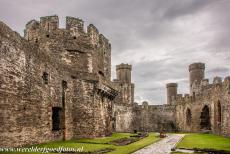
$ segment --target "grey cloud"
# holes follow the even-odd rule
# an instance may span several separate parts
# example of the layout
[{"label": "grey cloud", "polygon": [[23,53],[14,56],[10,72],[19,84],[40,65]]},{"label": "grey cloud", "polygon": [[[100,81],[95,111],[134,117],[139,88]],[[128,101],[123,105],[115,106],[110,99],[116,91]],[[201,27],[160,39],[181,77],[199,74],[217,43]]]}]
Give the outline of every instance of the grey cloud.
[{"label": "grey cloud", "polygon": [[[230,17],[228,13],[230,8],[230,0],[140,0],[99,0],[95,1],[89,0],[38,0],[22,0],[18,1],[0,0],[0,19],[14,29],[22,34],[25,24],[30,20],[34,18],[38,20],[40,16],[57,14],[60,18],[60,23],[63,28],[65,21],[64,16],[73,16],[82,18],[87,24],[92,23],[109,39],[112,44],[112,64],[114,70],[114,65],[123,62],[130,62],[133,66],[133,81],[136,85],[135,100],[147,100],[154,104],[161,104],[165,102],[165,82],[179,82],[179,92],[182,93],[188,92],[188,64],[199,61],[206,63],[207,69],[207,77],[212,77],[216,75],[226,76],[230,74],[229,62],[230,56],[230,50],[229,41],[230,31],[229,27],[230,23]],[[115,71],[113,70],[113,76],[115,76]]]},{"label": "grey cloud", "polygon": [[229,72],[229,68],[227,68],[223,66],[222,67],[218,67],[208,70],[208,73],[224,73]]}]

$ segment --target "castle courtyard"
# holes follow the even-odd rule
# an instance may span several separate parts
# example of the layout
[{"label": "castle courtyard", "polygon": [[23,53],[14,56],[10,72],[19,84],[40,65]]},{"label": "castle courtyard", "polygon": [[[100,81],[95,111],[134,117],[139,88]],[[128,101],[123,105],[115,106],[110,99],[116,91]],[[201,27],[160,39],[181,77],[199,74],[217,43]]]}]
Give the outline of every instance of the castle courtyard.
[{"label": "castle courtyard", "polygon": [[[9,154],[20,153],[31,154],[54,153],[75,154],[132,154],[186,154],[190,153],[201,154],[226,154],[230,152],[230,56],[228,15],[225,11],[230,9],[230,2],[223,0],[219,2],[208,0],[201,1],[195,0],[185,0],[183,4],[173,0],[165,2],[146,0],[142,2],[125,0],[121,2],[98,0],[98,2],[78,1],[71,1],[67,3],[62,0],[54,2],[34,2],[26,0],[22,2],[10,2],[6,0],[0,0],[0,154]],[[14,15],[14,21],[9,10],[21,12]],[[86,19],[76,17],[77,13]]]}]

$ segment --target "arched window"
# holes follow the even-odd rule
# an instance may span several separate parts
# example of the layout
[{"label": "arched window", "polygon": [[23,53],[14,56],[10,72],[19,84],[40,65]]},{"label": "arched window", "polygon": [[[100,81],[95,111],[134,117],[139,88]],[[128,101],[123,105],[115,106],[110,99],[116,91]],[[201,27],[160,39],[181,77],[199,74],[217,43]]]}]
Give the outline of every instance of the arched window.
[{"label": "arched window", "polygon": [[191,110],[188,108],[186,112],[186,123],[189,127],[191,124],[192,117]]},{"label": "arched window", "polygon": [[202,110],[200,118],[201,121],[200,124],[201,129],[206,130],[211,130],[210,115],[209,107],[206,105],[205,105]]},{"label": "arched window", "polygon": [[221,106],[220,101],[218,101],[217,108],[217,121],[220,125],[222,119],[221,118]]}]

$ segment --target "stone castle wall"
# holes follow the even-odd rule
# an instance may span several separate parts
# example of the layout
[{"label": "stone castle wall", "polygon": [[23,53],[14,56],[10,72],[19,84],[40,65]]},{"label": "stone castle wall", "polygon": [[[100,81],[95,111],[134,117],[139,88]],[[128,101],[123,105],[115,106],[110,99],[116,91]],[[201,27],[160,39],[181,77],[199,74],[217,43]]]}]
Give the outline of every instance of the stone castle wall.
[{"label": "stone castle wall", "polygon": [[[25,38],[23,38],[3,23],[0,23],[0,104],[0,146],[3,147],[21,146],[57,140],[68,139],[83,137],[91,138],[109,135],[112,133],[112,101],[118,93],[110,80],[111,74],[111,48],[108,41],[93,25],[89,25],[87,33],[83,31],[83,21],[76,18],[67,17],[67,29],[59,29],[58,16],[50,16],[48,17],[43,17],[38,21],[32,20],[26,25]],[[54,130],[54,125],[58,125],[59,128]]]},{"label": "stone castle wall", "polygon": [[91,138],[111,135],[112,131],[120,132],[147,131],[171,131],[204,132],[209,131],[213,133],[230,137],[230,78],[226,77],[223,82],[218,76],[211,85],[205,77],[205,67],[203,63],[194,63],[189,66],[190,80],[189,86],[190,90],[190,94],[177,94],[177,84],[173,83],[167,84],[167,96],[168,104],[162,105],[149,105],[145,101],[141,106],[134,102],[134,85],[131,79],[131,73],[132,69],[131,65],[125,64],[121,64],[116,67],[117,78],[111,83],[111,46],[109,42],[97,29],[94,25],[90,24],[87,28],[87,33],[84,29],[84,21],[78,18],[70,17],[66,17],[66,29],[59,28],[59,18],[56,16],[49,16],[45,17],[41,17],[39,21],[33,20],[27,23],[24,37],[11,30],[8,26],[0,22],[0,135],[0,147],[10,147],[21,146],[59,140],[65,140],[77,138]]},{"label": "stone castle wall", "polygon": [[138,105],[136,104],[134,108],[135,112],[135,120],[134,122],[135,126],[135,130],[142,131],[146,131],[151,132],[149,131],[159,132],[164,130],[169,132],[176,131],[176,127],[175,110],[175,106],[171,105],[148,105],[148,103],[147,102],[143,102],[142,105]]},{"label": "stone castle wall", "polygon": [[[230,136],[230,128],[229,130],[230,123],[229,119],[230,115],[230,110],[229,106],[230,102],[229,91],[229,77],[226,77],[222,83],[219,77],[214,79],[213,84],[209,84],[207,79],[204,79],[200,84],[194,83],[193,85],[193,89],[196,89],[194,96],[189,96],[183,97],[179,96],[174,100],[177,105],[176,110],[176,116],[178,129],[182,131],[193,132],[202,132],[208,129],[206,128],[202,128],[201,124],[202,122],[202,112],[206,105],[210,112],[205,114],[210,116],[210,126],[209,130],[213,133],[226,136]],[[192,113],[190,119],[188,116],[188,109]]]},{"label": "stone castle wall", "polygon": [[[190,94],[186,94],[182,95],[177,93],[177,83],[170,83],[166,85],[167,91],[167,104],[163,105],[148,105],[148,102],[143,102],[141,106],[133,102],[130,105],[126,98],[124,97],[132,99],[133,95],[124,91],[114,99],[120,103],[115,104],[114,110],[116,122],[115,130],[121,132],[131,132],[135,130],[140,131],[156,131],[158,132],[164,130],[168,132],[176,131],[189,132],[211,132],[219,135],[230,136],[230,123],[229,119],[230,115],[230,106],[229,77],[225,77],[224,81],[219,77],[215,77],[212,84],[209,83],[208,79],[205,79],[205,65],[202,63],[194,63],[189,66],[190,81],[189,86],[190,90]],[[117,76],[122,80],[126,79],[127,85],[130,85],[127,79],[132,78],[125,75],[131,73],[124,71],[119,71]],[[115,83],[122,85],[118,80],[114,80]],[[124,90],[121,86],[119,90]]]}]

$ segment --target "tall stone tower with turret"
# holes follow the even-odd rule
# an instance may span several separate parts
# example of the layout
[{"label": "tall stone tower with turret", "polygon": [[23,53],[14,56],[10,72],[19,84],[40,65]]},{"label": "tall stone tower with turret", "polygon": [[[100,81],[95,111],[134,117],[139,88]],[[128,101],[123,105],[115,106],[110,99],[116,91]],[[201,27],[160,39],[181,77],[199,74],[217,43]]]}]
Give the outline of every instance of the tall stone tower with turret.
[{"label": "tall stone tower with turret", "polygon": [[190,64],[189,67],[189,81],[190,91],[190,95],[194,95],[195,89],[199,88],[197,86],[198,84],[199,86],[201,82],[205,77],[205,64],[203,63],[192,63],[194,64]]},{"label": "tall stone tower with turret", "polygon": [[122,64],[124,63],[121,64],[116,66],[116,70],[117,80],[116,78],[113,82],[115,86],[119,92],[118,96],[115,98],[114,103],[113,113],[114,119],[114,131],[119,132],[132,132],[133,130],[133,124],[134,114],[133,110],[134,100],[134,85],[131,80],[131,76],[132,66],[128,64]]},{"label": "tall stone tower with turret", "polygon": [[172,103],[173,97],[175,99],[177,95],[177,85],[178,87],[177,83],[169,83],[166,85],[167,89],[167,104],[172,105]]},{"label": "tall stone tower with turret", "polygon": [[116,103],[121,103],[127,105],[132,105],[134,101],[134,84],[131,83],[131,76],[132,66],[127,64],[123,64],[123,63],[121,64],[116,66],[116,71],[117,79],[114,80],[114,82],[119,90],[121,94],[119,98],[118,97]]}]

